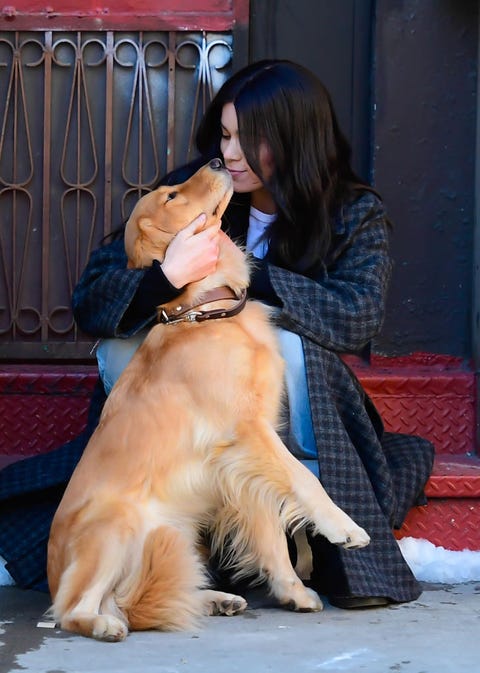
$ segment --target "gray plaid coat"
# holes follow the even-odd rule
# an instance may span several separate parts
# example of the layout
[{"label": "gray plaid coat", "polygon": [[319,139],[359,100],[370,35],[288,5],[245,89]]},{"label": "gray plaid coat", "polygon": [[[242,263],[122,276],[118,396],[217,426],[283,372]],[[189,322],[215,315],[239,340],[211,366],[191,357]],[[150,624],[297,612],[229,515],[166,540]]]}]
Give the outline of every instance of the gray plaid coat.
[{"label": "gray plaid coat", "polygon": [[[385,596],[397,602],[416,599],[422,590],[402,558],[391,529],[400,526],[410,506],[423,501],[423,488],[432,468],[433,446],[422,438],[384,433],[380,417],[353,373],[342,361],[340,354],[362,350],[380,329],[391,266],[388,250],[388,228],[382,203],[372,192],[362,192],[354,202],[344,206],[335,219],[333,242],[329,256],[319,273],[313,279],[267,262],[269,280],[281,305],[278,319],[281,326],[300,335],[303,341],[312,414],[322,483],[332,498],[369,532],[373,542],[363,550],[344,552],[318,537],[311,540],[314,557],[314,574],[325,593]],[[9,561],[7,567],[19,585],[45,588],[46,545],[51,519],[66,484],[96,423],[104,398],[99,389],[92,403],[89,425],[82,436],[53,452],[9,466],[0,473],[0,554]],[[123,318],[144,274],[144,270],[127,270],[122,240],[95,250],[73,296],[75,316],[82,329],[97,337],[127,337],[145,327],[155,316],[127,328],[123,327]],[[248,203],[233,200],[224,218],[232,238],[244,241],[248,222]]]}]

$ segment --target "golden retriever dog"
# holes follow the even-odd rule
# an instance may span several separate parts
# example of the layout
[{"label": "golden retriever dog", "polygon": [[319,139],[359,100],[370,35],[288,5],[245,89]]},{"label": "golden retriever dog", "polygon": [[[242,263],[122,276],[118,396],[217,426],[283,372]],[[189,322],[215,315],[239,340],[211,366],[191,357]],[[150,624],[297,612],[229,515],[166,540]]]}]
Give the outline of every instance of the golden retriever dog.
[{"label": "golden retriever dog", "polygon": [[[107,400],[100,421],[70,481],[53,521],[48,548],[48,579],[53,602],[52,614],[63,629],[102,640],[120,641],[133,629],[181,630],[195,627],[203,614],[240,614],[248,605],[242,597],[208,588],[206,565],[198,541],[207,530],[213,552],[221,556],[228,548],[227,562],[238,576],[256,574],[267,581],[271,593],[281,605],[299,611],[317,611],[323,607],[318,595],[303,584],[291,566],[284,532],[305,525],[344,548],[357,548],[369,543],[368,534],[332,502],[316,477],[289,452],[277,434],[283,387],[283,363],[265,305],[245,298],[250,275],[245,254],[223,233],[216,272],[186,287],[181,297],[159,308],[159,319],[117,382]],[[161,187],[139,199],[126,226],[125,243],[130,267],[142,267],[164,258],[166,247],[178,231],[202,212],[208,215],[206,227],[220,218],[232,194],[231,177],[218,158],[203,167],[184,184]]]}]

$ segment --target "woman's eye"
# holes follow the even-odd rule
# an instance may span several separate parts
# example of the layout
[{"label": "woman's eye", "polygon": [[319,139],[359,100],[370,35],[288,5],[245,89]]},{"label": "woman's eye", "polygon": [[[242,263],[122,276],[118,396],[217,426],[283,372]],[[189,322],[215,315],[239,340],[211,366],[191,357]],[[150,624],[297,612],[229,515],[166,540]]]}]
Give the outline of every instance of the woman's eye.
[{"label": "woman's eye", "polygon": [[173,199],[177,196],[177,192],[175,191],[168,193],[166,197],[166,202],[167,202]]}]

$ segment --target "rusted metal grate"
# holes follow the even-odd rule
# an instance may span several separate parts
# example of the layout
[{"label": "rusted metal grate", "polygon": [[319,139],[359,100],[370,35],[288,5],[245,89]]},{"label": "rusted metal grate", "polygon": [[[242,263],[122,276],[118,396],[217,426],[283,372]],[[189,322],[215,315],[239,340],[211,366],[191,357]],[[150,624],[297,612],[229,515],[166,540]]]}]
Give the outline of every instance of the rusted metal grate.
[{"label": "rusted metal grate", "polygon": [[232,33],[153,31],[0,32],[0,358],[64,359],[88,358],[92,340],[76,330],[70,308],[71,292],[92,251],[106,234],[122,225],[138,197],[152,188],[165,172],[194,156],[193,137],[207,103],[232,71]]}]

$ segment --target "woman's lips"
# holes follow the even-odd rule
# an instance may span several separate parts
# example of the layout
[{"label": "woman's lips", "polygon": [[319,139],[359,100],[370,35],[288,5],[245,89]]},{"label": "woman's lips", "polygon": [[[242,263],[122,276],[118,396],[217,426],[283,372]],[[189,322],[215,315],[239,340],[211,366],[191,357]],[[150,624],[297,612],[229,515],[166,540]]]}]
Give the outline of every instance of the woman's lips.
[{"label": "woman's lips", "polygon": [[240,179],[247,174],[246,171],[236,170],[228,169],[230,174],[233,181]]}]

